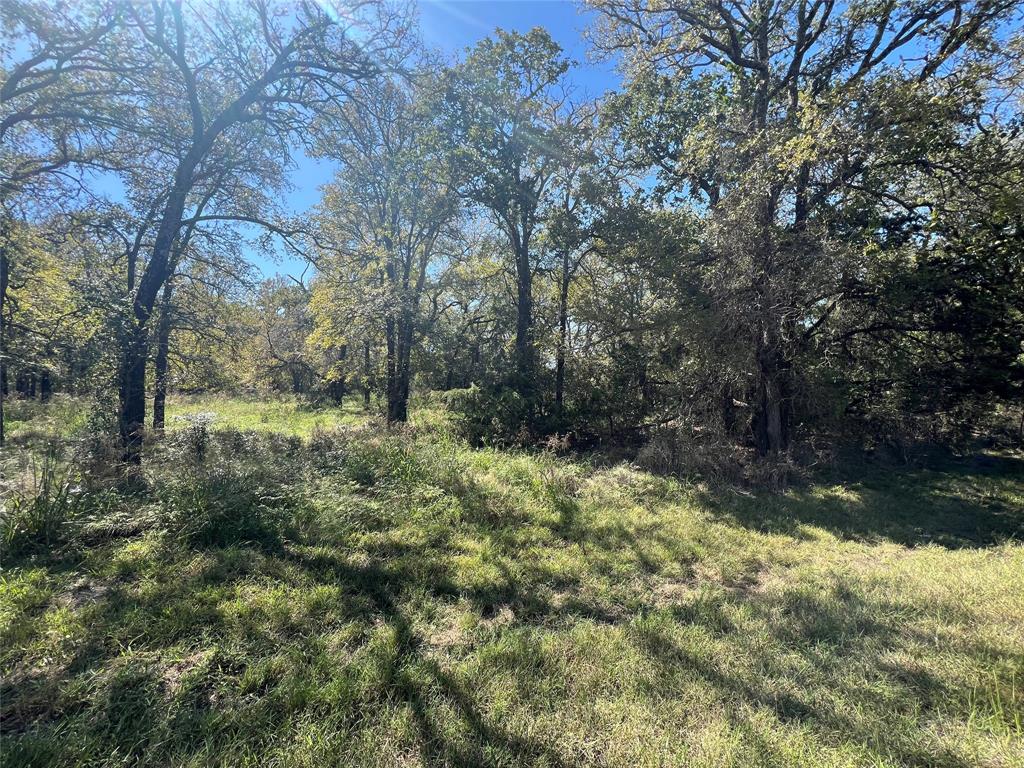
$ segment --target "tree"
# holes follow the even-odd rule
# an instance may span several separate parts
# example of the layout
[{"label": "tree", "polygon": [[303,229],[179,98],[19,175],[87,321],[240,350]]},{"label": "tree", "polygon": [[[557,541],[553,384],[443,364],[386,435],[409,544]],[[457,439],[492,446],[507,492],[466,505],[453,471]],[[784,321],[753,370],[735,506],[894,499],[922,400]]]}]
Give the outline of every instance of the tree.
[{"label": "tree", "polygon": [[[895,188],[927,169],[929,153],[956,137],[956,127],[970,126],[983,67],[971,63],[987,57],[985,45],[1015,5],[1007,0],[946,1],[905,4],[890,0],[840,5],[829,0],[735,3],[695,0],[656,6],[634,0],[593,0],[605,23],[597,36],[603,49],[626,51],[631,79],[627,93],[614,105],[611,119],[621,125],[624,144],[636,147],[638,166],[655,167],[662,183],[658,196],[692,195],[707,215],[706,261],[698,271],[725,311],[724,321],[749,340],[749,363],[755,383],[744,396],[752,402],[752,437],[760,455],[787,450],[792,433],[800,356],[843,302],[863,244],[881,221],[895,227],[909,225],[924,212],[917,200],[902,198]],[[849,227],[859,214],[861,226],[851,238]]]},{"label": "tree", "polygon": [[[319,261],[323,273],[318,281],[323,289],[330,281],[345,283],[354,276],[361,288],[358,301],[366,306],[368,297],[377,295],[372,304],[378,309],[385,336],[387,420],[401,423],[408,419],[412,350],[424,328],[421,303],[429,281],[437,279],[442,258],[459,237],[454,225],[460,208],[452,176],[452,159],[439,135],[440,125],[415,91],[399,81],[384,80],[359,88],[358,95],[334,114],[324,115],[320,152],[342,164],[334,183],[327,188],[321,210],[322,228],[334,247]],[[343,321],[338,327],[337,347],[347,346],[350,325]]]},{"label": "tree", "polygon": [[557,338],[555,352],[554,413],[558,427],[566,426],[564,409],[565,377],[570,325],[570,287],[584,260],[595,251],[634,232],[623,197],[626,181],[616,167],[616,149],[607,132],[598,124],[598,109],[593,103],[568,107],[560,121],[561,131],[576,138],[572,144],[568,142],[554,179],[553,205],[545,223],[544,241],[555,257],[553,272],[557,277]]},{"label": "tree", "polygon": [[[13,0],[4,4],[0,100],[0,302],[0,446],[4,441],[4,402],[7,391],[9,291],[19,223],[41,218],[81,191],[81,171],[86,168],[102,169],[117,167],[119,161],[107,128],[107,108],[115,91],[106,62],[89,57],[89,51],[109,37],[118,24],[123,4],[116,2],[69,8],[64,4]],[[19,46],[11,44],[15,39],[30,50],[27,58],[15,60]]]},{"label": "tree", "polygon": [[531,405],[534,400],[535,341],[534,336],[533,278],[537,267],[534,241],[546,216],[557,170],[565,157],[565,145],[573,139],[558,120],[567,97],[564,77],[571,64],[547,32],[538,27],[525,34],[498,30],[495,36],[479,43],[461,63],[445,75],[438,110],[444,115],[451,141],[457,147],[461,172],[461,192],[468,201],[487,210],[511,248],[516,290],[515,361],[514,389]]}]

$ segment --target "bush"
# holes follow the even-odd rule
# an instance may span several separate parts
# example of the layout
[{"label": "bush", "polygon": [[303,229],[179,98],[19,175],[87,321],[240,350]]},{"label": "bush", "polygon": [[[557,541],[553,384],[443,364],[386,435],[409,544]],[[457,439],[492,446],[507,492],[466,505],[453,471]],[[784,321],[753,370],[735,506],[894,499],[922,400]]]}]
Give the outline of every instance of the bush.
[{"label": "bush", "polygon": [[293,518],[292,501],[285,489],[265,486],[258,474],[218,470],[211,472],[199,472],[159,487],[156,494],[171,529],[188,543],[194,545],[222,547],[240,543],[252,543],[268,548],[279,546],[289,521]]},{"label": "bush", "polygon": [[782,490],[796,474],[796,466],[788,456],[757,459],[752,449],[740,447],[723,435],[701,431],[681,426],[669,426],[657,429],[640,449],[635,460],[637,465],[653,473],[698,479],[717,485],[743,485],[775,490]]},{"label": "bush", "polygon": [[211,436],[211,427],[216,419],[216,414],[212,412],[193,413],[174,417],[174,421],[182,423],[172,434],[171,441],[173,445],[181,450],[195,460],[201,462],[205,459]]},{"label": "bush", "polygon": [[533,441],[529,428],[529,404],[520,394],[508,388],[481,388],[474,385],[467,389],[453,390],[447,394],[448,404],[456,414],[459,428],[464,437],[476,446],[487,445],[499,447],[525,445]]}]

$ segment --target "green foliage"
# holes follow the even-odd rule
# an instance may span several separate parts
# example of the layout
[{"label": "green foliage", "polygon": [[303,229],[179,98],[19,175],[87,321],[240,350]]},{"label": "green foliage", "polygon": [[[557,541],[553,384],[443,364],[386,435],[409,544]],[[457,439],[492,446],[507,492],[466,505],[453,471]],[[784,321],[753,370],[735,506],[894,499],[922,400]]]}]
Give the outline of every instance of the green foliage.
[{"label": "green foliage", "polygon": [[473,386],[463,390],[454,390],[448,393],[446,399],[455,414],[462,433],[473,445],[521,446],[532,442],[532,436],[527,427],[530,404],[521,394],[507,387],[485,388]]},{"label": "green foliage", "polygon": [[228,470],[185,472],[175,481],[161,485],[154,493],[162,517],[176,534],[191,545],[221,547],[244,543],[271,548],[280,545],[285,526],[294,518],[294,508],[285,492],[274,486],[268,486],[260,473]]}]

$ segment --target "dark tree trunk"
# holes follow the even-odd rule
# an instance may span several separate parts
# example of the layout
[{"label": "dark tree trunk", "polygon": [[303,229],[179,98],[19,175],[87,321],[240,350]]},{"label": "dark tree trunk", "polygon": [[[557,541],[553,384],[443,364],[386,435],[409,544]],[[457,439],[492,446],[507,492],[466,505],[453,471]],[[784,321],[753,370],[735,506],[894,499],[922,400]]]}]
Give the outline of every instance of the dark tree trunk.
[{"label": "dark tree trunk", "polygon": [[327,391],[328,396],[333,404],[340,407],[343,403],[345,392],[345,384],[344,379],[335,379],[328,384]]},{"label": "dark tree trunk", "polygon": [[[346,375],[342,372],[339,377],[331,381],[328,388],[328,394],[334,404],[339,406],[343,405],[344,396],[347,394],[347,388]],[[341,362],[345,361],[347,357],[347,344],[343,344],[339,347],[338,354],[338,361]]]},{"label": "dark tree trunk", "polygon": [[396,398],[397,384],[396,380],[397,370],[397,353],[398,341],[396,337],[396,323],[394,317],[390,315],[385,320],[386,359],[385,364],[385,383],[386,417],[388,421],[393,421],[393,411]]},{"label": "dark tree trunk", "polygon": [[288,367],[292,382],[292,393],[298,395],[303,394],[305,390],[304,373],[300,365],[294,362],[291,362]]},{"label": "dark tree trunk", "polygon": [[39,388],[40,400],[43,402],[48,402],[52,395],[52,379],[50,371],[46,369],[40,372],[39,381]]},{"label": "dark tree trunk", "polygon": [[169,343],[172,326],[172,313],[171,300],[173,289],[173,282],[169,279],[163,289],[161,304],[161,311],[157,334],[157,341],[154,365],[154,381],[153,414],[152,421],[154,430],[163,430],[165,425],[166,401],[168,390]]},{"label": "dark tree trunk", "polygon": [[516,375],[515,390],[528,401],[532,401],[533,389],[532,308],[532,275],[528,245],[524,242],[518,249],[516,261],[517,293],[517,312],[515,345],[516,351]]},{"label": "dark tree trunk", "polygon": [[[779,301],[772,289],[776,270],[773,232],[778,206],[779,186],[771,186],[765,193],[758,212],[761,234],[759,274],[755,287],[757,312],[763,313],[756,320],[755,360],[757,373],[753,403],[752,428],[756,449],[759,456],[776,455],[788,450],[789,434],[788,369],[778,331],[777,320],[772,314]],[[766,130],[768,121],[770,56],[767,25],[762,23],[756,42],[756,57],[765,65],[758,79],[754,105],[754,129],[760,133]],[[798,183],[795,218],[800,225],[806,216],[806,197],[801,193],[805,183],[801,174]]]},{"label": "dark tree trunk", "polygon": [[364,409],[369,410],[371,403],[371,350],[370,339],[364,340],[364,372],[363,395]]},{"label": "dark tree trunk", "polygon": [[388,317],[387,324],[388,339],[387,398],[387,417],[389,422],[405,423],[408,419],[408,404],[410,389],[411,367],[411,352],[414,328],[414,315],[412,307],[407,305],[402,307],[396,319]]},{"label": "dark tree trunk", "polygon": [[8,388],[7,365],[6,304],[6,298],[9,282],[9,266],[6,243],[6,220],[5,225],[0,231],[0,447],[5,443],[5,413],[4,409]]},{"label": "dark tree trunk", "polygon": [[129,464],[140,464],[144,437],[146,372],[148,337],[145,325],[134,324],[127,330],[122,346],[122,354],[119,369],[119,430],[122,449],[122,460]]},{"label": "dark tree trunk", "polygon": [[564,388],[565,366],[568,326],[568,297],[570,278],[570,271],[569,254],[565,251],[562,258],[562,268],[559,297],[559,336],[556,357],[555,396],[555,410],[557,419],[562,422],[564,410]]},{"label": "dark tree trunk", "polygon": [[762,347],[757,353],[758,377],[752,425],[757,452],[759,456],[777,455],[788,450],[790,433],[789,369],[778,347],[773,344]]},{"label": "dark tree trunk", "polygon": [[175,178],[175,183],[164,210],[154,241],[150,257],[134,295],[132,307],[132,320],[123,341],[119,371],[119,428],[124,462],[139,465],[144,439],[144,424],[146,404],[146,366],[148,354],[148,325],[158,294],[173,272],[171,253],[179,234],[187,192],[190,187],[193,168],[201,155],[194,150],[179,166]]},{"label": "dark tree trunk", "polygon": [[637,383],[641,398],[641,416],[645,418],[649,411],[652,399],[651,395],[647,361],[642,357],[642,353],[639,346],[636,349],[638,360],[638,366]]},{"label": "dark tree trunk", "polygon": [[6,400],[8,393],[8,376],[6,363],[4,362],[3,357],[5,350],[2,343],[0,343],[0,446],[3,446],[5,441],[5,416],[4,409]]},{"label": "dark tree trunk", "polygon": [[413,322],[412,313],[407,310],[400,316],[397,331],[396,358],[396,369],[394,375],[393,389],[389,391],[389,402],[388,415],[389,421],[403,423],[408,420],[408,404],[410,392],[411,366],[411,350],[413,334]]}]

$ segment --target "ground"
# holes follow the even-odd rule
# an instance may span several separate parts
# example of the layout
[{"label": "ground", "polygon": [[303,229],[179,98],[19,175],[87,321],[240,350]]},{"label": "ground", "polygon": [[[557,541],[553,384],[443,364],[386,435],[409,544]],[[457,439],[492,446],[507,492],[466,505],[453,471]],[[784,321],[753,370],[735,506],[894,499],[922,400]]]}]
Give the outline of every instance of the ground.
[{"label": "ground", "polygon": [[[467,447],[433,411],[418,411],[413,428],[392,434],[351,407],[338,411],[215,399],[173,404],[172,415],[215,413],[211,426],[193,416],[171,421],[171,433],[152,449],[142,481],[115,488],[75,476],[67,507],[70,519],[45,546],[28,537],[5,558],[0,591],[2,765],[375,766],[1024,766],[1024,458],[991,454],[902,469],[865,463],[825,472],[778,495],[658,477],[622,463]],[[71,409],[58,420],[35,411],[16,424],[13,443],[38,446],[41,433],[74,431]]]}]

